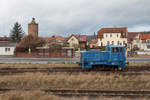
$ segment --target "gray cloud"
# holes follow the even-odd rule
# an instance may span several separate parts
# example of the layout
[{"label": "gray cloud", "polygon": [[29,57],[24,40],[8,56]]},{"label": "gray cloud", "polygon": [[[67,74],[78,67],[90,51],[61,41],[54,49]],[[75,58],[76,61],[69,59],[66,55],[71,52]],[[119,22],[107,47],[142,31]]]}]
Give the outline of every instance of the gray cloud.
[{"label": "gray cloud", "polygon": [[128,27],[128,31],[149,31],[150,24],[150,12],[149,14],[150,5],[149,7],[150,1],[148,0],[108,0],[110,1],[102,0],[1,0],[0,3],[1,8],[0,11],[0,21],[1,19],[0,28],[0,34],[1,36],[9,34],[10,30],[15,22],[18,21],[22,26],[25,32],[27,33],[27,25],[31,20],[32,16],[33,18],[34,16],[39,24],[39,32],[40,36],[50,36],[54,34],[61,35],[67,35],[70,33],[92,34],[96,31],[103,27],[107,27],[120,26]]}]

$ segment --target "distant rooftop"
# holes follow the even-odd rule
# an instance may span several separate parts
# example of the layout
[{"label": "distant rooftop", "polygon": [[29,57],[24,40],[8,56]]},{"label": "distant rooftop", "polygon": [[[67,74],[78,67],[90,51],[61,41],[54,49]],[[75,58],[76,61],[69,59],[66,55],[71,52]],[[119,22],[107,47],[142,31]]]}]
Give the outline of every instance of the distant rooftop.
[{"label": "distant rooftop", "polygon": [[16,43],[8,42],[0,41],[0,47],[15,47]]}]

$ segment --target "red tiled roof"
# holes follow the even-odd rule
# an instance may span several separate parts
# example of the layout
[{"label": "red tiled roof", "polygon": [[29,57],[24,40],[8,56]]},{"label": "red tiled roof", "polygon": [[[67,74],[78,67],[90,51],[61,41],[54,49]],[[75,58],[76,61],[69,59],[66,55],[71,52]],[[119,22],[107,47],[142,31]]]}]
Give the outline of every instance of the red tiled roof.
[{"label": "red tiled roof", "polygon": [[78,38],[79,42],[86,42],[87,40],[87,36],[85,35],[77,35],[73,34],[67,38],[66,41],[70,39],[72,36],[76,37],[77,40]]},{"label": "red tiled roof", "polygon": [[87,36],[85,35],[79,35],[78,38],[79,41],[82,42],[86,42],[87,38]]},{"label": "red tiled roof", "polygon": [[51,39],[51,37],[45,37],[41,39],[46,40],[44,41],[49,42]]},{"label": "red tiled roof", "polygon": [[76,35],[72,34],[72,35],[66,38],[66,42],[67,41],[73,36],[77,38]]},{"label": "red tiled roof", "polygon": [[140,38],[142,41],[142,43],[145,43],[147,39],[150,39],[150,33],[145,33],[147,34],[140,34]]},{"label": "red tiled roof", "polygon": [[140,38],[141,40],[146,39],[150,39],[150,33],[148,34],[140,34]]},{"label": "red tiled roof", "polygon": [[116,28],[104,28],[100,29],[97,33],[98,34],[98,38],[102,38],[104,33],[125,33],[125,35],[123,34],[121,34],[121,37],[126,37],[127,29],[126,27],[122,27],[118,28],[114,27]]},{"label": "red tiled roof", "polygon": [[54,35],[50,37],[41,38],[47,42],[49,42],[54,39],[59,39],[57,40],[65,41],[65,38],[61,36],[55,35]]},{"label": "red tiled roof", "polygon": [[9,37],[0,37],[0,41],[11,41],[11,38]]},{"label": "red tiled roof", "polygon": [[65,38],[61,36],[55,35],[51,37],[54,38],[55,38],[62,41],[65,41]]},{"label": "red tiled roof", "polygon": [[129,43],[133,41],[133,39],[140,33],[136,32],[128,32],[128,34],[127,39]]}]

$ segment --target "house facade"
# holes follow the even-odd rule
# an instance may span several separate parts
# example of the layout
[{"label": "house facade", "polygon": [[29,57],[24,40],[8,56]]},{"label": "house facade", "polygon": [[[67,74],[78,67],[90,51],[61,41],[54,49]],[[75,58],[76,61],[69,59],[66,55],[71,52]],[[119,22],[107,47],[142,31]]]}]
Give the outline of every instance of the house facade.
[{"label": "house facade", "polygon": [[127,28],[123,27],[124,28],[118,28],[114,27],[116,28],[103,28],[101,29],[97,32],[98,36],[98,46],[115,45],[117,45],[126,46],[127,44]]},{"label": "house facade", "polygon": [[79,41],[77,37],[75,35],[71,35],[67,40],[67,42],[68,42],[70,47],[75,47],[79,45]]},{"label": "house facade", "polygon": [[85,48],[87,44],[87,36],[85,35],[76,35],[72,34],[71,36],[66,39],[66,42],[70,45],[68,46],[72,47],[79,48],[77,47]]},{"label": "house facade", "polygon": [[91,40],[88,44],[90,49],[91,48],[97,48],[98,46],[97,38],[96,40]]},{"label": "house facade", "polygon": [[57,35],[52,35],[54,36],[43,38],[42,39],[47,43],[45,45],[47,46],[53,44],[57,44],[64,45],[65,41],[65,38],[61,36]]},{"label": "house facade", "polygon": [[128,51],[131,51],[132,49],[137,50],[141,48],[140,34],[139,32],[128,32],[128,37],[127,35],[128,43]]},{"label": "house facade", "polygon": [[44,46],[40,47],[38,47],[36,48],[37,52],[37,57],[57,57],[62,58],[60,57],[65,58],[70,58],[74,57],[74,48],[72,47],[68,47],[68,45],[66,45],[65,37],[64,39],[62,36],[55,35],[47,38],[44,38],[42,39],[46,41],[46,44]]},{"label": "house facade", "polygon": [[15,45],[17,44],[13,43],[12,43],[8,41],[0,41],[0,55],[6,55],[4,56],[9,55],[14,55]]},{"label": "house facade", "polygon": [[141,50],[148,51],[150,51],[150,33],[146,33],[144,34],[140,34],[141,46]]}]

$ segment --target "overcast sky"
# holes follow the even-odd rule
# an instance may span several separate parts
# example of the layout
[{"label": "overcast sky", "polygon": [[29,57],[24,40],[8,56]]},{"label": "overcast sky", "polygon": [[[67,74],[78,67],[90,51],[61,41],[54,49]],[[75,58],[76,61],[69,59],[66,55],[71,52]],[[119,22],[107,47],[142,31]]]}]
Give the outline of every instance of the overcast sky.
[{"label": "overcast sky", "polygon": [[33,16],[36,18],[37,23],[39,23],[39,35],[44,37],[47,36],[56,35],[60,35],[65,36],[73,33],[84,34],[92,34],[97,31],[103,27],[127,27],[129,32],[130,31],[150,31],[150,0],[0,0],[0,36],[5,36],[3,35],[9,36],[10,31],[12,28],[14,23],[17,21],[22,25],[22,27],[26,34],[27,34],[28,29],[27,28],[28,23],[31,22]]}]

